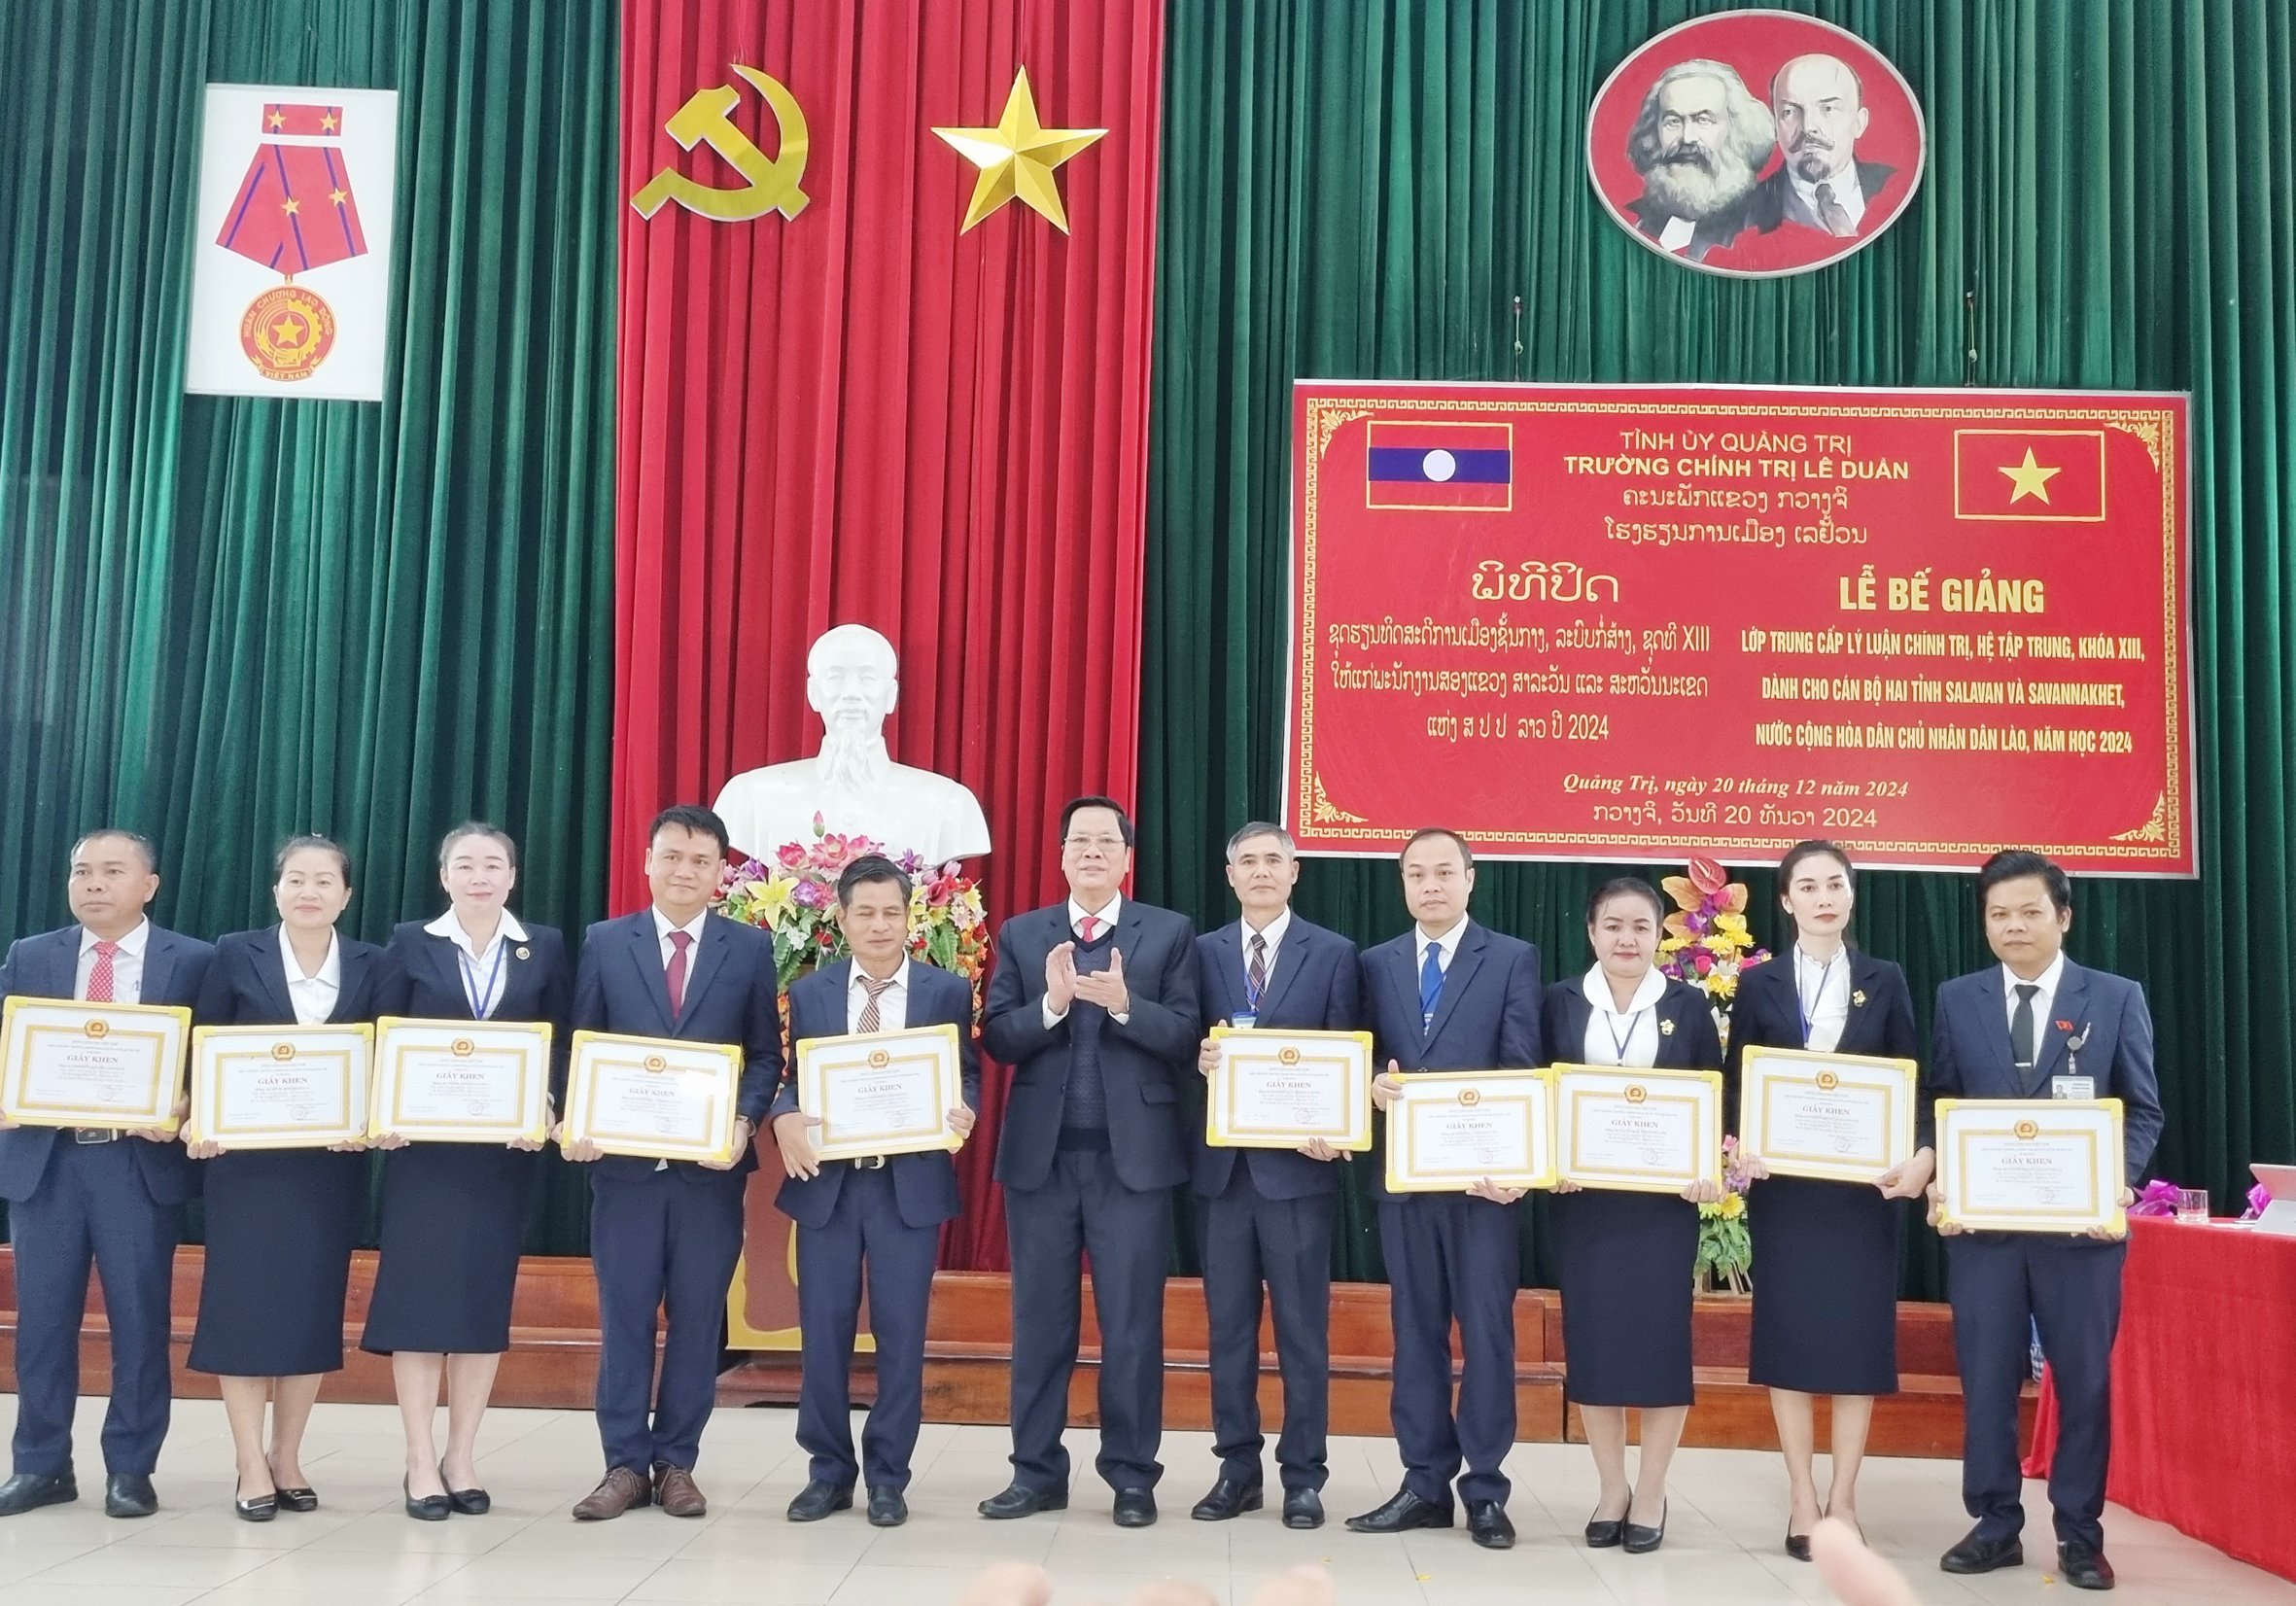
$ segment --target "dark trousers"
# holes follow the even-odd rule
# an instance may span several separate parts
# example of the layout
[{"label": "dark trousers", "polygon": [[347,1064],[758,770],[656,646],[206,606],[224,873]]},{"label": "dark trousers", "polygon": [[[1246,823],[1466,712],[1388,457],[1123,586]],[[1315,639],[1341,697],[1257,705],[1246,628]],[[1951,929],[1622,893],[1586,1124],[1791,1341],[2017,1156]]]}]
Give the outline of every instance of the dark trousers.
[{"label": "dark trousers", "polygon": [[[850,1488],[864,1470],[868,1488],[906,1489],[922,1419],[927,1309],[937,1256],[938,1225],[909,1226],[899,1213],[890,1169],[848,1170],[827,1224],[796,1229],[796,1260],[803,1353],[797,1442],[811,1456],[809,1476],[815,1481]],[[867,1417],[862,1437],[863,1464],[856,1463],[851,1425],[850,1365],[865,1275],[875,1344],[876,1401]]]},{"label": "dark trousers", "polygon": [[131,1147],[136,1137],[82,1146],[68,1132],[57,1134],[45,1172],[30,1198],[9,1205],[18,1305],[16,1355],[18,1402],[13,1446],[15,1472],[56,1476],[72,1469],[71,1434],[80,1382],[80,1343],[91,1263],[101,1281],[113,1356],[113,1386],[101,1441],[108,1473],[148,1475],[154,1470],[170,1420],[171,1383],[169,1344],[172,1266],[179,1229],[179,1208],[153,1201]]},{"label": "dark trousers", "polygon": [[1169,1256],[1171,1201],[1167,1189],[1133,1192],[1121,1182],[1107,1151],[1059,1152],[1042,1187],[1008,1190],[1006,1199],[1014,1319],[1012,1395],[1015,1483],[1041,1491],[1064,1489],[1069,1481],[1070,1461],[1063,1441],[1071,1376],[1080,1344],[1082,1257],[1089,1252],[1101,1346],[1097,1400],[1102,1441],[1096,1468],[1112,1488],[1153,1488],[1163,1472],[1156,1456],[1161,1436],[1163,1381],[1163,1295]]},{"label": "dark trousers", "polygon": [[[1449,1506],[1452,1479],[1465,1467],[1457,1491],[1465,1501],[1507,1500],[1512,1484],[1501,1469],[1515,1432],[1513,1307],[1519,1268],[1516,1209],[1461,1195],[1422,1195],[1379,1201],[1383,1254],[1390,1280],[1394,1352],[1390,1419],[1406,1470],[1405,1486],[1424,1501]],[[1463,1356],[1453,1415],[1450,1329],[1456,1318]]]},{"label": "dark trousers", "polygon": [[1276,1453],[1285,1489],[1320,1490],[1327,1481],[1330,1285],[1333,1200],[1329,1195],[1279,1201],[1263,1197],[1240,1157],[1225,1191],[1200,1210],[1202,1280],[1208,1317],[1214,1448],[1224,1480],[1254,1485],[1262,1482],[1263,1438],[1258,1394],[1263,1284],[1271,1307],[1283,1392],[1283,1423]]},{"label": "dark trousers", "polygon": [[[696,1463],[700,1437],[714,1406],[714,1386],[727,1293],[742,1245],[743,1176],[729,1172],[695,1181],[670,1171],[631,1178],[593,1174],[592,1256],[599,1292],[602,1345],[595,1405],[607,1465],[645,1474],[658,1463],[691,1470]],[[657,1310],[667,1317],[657,1388],[655,1370]]]},{"label": "dark trousers", "polygon": [[1963,1487],[1966,1507],[1982,1538],[2000,1540],[2020,1535],[2024,1520],[2018,1437],[2018,1396],[2030,1374],[2030,1324],[2036,1321],[2058,1397],[2060,1428],[2048,1487],[2058,1539],[2101,1547],[2110,1437],[2109,1359],[2118,1327],[2125,1244],[2010,1233],[1956,1235],[1946,1239],[1957,1354],[1964,1395],[1965,1434]]}]

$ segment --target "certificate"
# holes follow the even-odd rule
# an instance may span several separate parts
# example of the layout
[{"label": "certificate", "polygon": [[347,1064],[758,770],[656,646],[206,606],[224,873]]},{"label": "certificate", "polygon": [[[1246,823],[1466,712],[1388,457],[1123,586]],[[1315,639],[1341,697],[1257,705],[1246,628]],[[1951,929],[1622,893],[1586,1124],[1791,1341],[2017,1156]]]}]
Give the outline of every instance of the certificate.
[{"label": "certificate", "polygon": [[1739,1140],[1775,1174],[1868,1183],[1910,1159],[1914,1151],[1916,1064],[1911,1061],[1822,1054],[1791,1049],[1750,1048],[1743,1058]]},{"label": "certificate", "polygon": [[1390,1192],[1464,1192],[1482,1179],[1516,1189],[1550,1186],[1554,1178],[1552,1090],[1548,1072],[1538,1070],[1496,1071],[1401,1074],[1403,1088],[1386,1109],[1386,1181]]},{"label": "certificate", "polygon": [[818,1159],[842,1160],[928,1151],[955,1152],[963,1140],[948,1124],[948,1112],[962,1102],[959,1028],[947,1024],[915,1030],[803,1039],[796,1044],[798,1102],[803,1113],[821,1119],[811,1139]]},{"label": "certificate", "polygon": [[521,1139],[540,1143],[548,1133],[548,1091],[552,1028],[546,1023],[502,1023],[384,1017],[376,1022],[375,1065],[370,1128],[374,1137],[400,1135],[412,1140],[507,1144]]},{"label": "certificate", "polygon": [[1560,1178],[1584,1187],[1627,1191],[1677,1193],[1695,1182],[1722,1180],[1722,1078],[1719,1072],[1629,1067],[1555,1065]]},{"label": "certificate", "polygon": [[185,1051],[191,1028],[191,1010],[179,1007],[92,1003],[12,996],[0,1012],[0,1113],[20,1126],[175,1130],[174,1109],[182,1088]]},{"label": "certificate", "polygon": [[563,1141],[568,1144],[587,1139],[609,1154],[665,1160],[724,1163],[734,1160],[735,1102],[744,1060],[740,1047],[576,1030],[573,1037]]},{"label": "certificate", "polygon": [[1314,1138],[1341,1151],[1360,1151],[1371,1147],[1372,1038],[1370,1032],[1236,1030],[1221,1024],[1210,1030],[1222,1053],[1210,1076],[1206,1111],[1206,1142],[1216,1147],[1295,1149]]},{"label": "certificate", "polygon": [[315,1027],[197,1028],[192,1031],[191,1113],[183,1134],[188,1142],[212,1141],[228,1150],[320,1148],[366,1138],[373,1028],[361,1024]]},{"label": "certificate", "polygon": [[2124,1187],[2123,1109],[2120,1100],[1971,1100],[1947,1099],[1936,1103],[1940,1220],[1966,1229],[2077,1234],[2099,1229],[2125,1234],[2127,1217],[2119,1199]]}]

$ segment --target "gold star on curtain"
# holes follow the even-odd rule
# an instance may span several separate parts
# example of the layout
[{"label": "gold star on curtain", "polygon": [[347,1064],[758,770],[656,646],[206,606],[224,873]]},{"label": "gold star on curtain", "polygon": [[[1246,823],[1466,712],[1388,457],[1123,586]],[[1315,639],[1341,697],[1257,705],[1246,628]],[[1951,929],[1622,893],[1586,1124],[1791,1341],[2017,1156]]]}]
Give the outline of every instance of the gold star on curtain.
[{"label": "gold star on curtain", "polygon": [[997,125],[993,127],[935,127],[932,131],[980,170],[962,231],[967,231],[1016,198],[1039,212],[1064,232],[1069,230],[1054,170],[1103,137],[1107,129],[1045,128],[1041,125],[1025,67],[1018,72]]}]

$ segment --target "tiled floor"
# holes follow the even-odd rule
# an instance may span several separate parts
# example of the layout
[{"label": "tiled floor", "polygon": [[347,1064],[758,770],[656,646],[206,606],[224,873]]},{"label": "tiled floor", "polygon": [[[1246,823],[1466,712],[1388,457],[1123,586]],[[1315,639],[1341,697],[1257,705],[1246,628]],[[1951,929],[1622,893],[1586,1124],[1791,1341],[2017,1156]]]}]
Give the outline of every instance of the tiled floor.
[{"label": "tiled floor", "polygon": [[[229,1452],[218,1404],[181,1403],[157,1478],[164,1510],[146,1521],[111,1521],[100,1514],[99,1400],[80,1412],[81,1502],[0,1520],[0,1602],[7,1606],[400,1606],[404,1603],[724,1602],[749,1606],[944,1606],[984,1562],[1003,1556],[1044,1562],[1058,1581],[1058,1606],[1095,1599],[1118,1606],[1144,1581],[1166,1574],[1195,1579],[1231,1606],[1244,1606],[1262,1580],[1300,1561],[1329,1562],[1348,1606],[1541,1606],[1568,1602],[1718,1606],[1827,1599],[1812,1570],[1782,1556],[1783,1480],[1773,1455],[1687,1450],[1679,1461],[1666,1549],[1647,1558],[1585,1551],[1577,1536],[1593,1501],[1593,1471],[1582,1447],[1520,1446],[1510,1460],[1520,1543],[1511,1554],[1478,1552],[1460,1530],[1382,1540],[1344,1533],[1337,1519],[1381,1500],[1398,1479],[1394,1447],[1382,1441],[1337,1441],[1326,1500],[1334,1521],[1319,1533],[1290,1533],[1268,1512],[1226,1524],[1193,1523],[1185,1513],[1213,1474],[1204,1435],[1166,1434],[1163,1522],[1143,1532],[1113,1529],[1104,1487],[1086,1480],[1070,1512],[999,1525],[978,1519],[973,1505],[1006,1481],[1002,1429],[926,1427],[908,1527],[880,1533],[850,1513],[812,1526],[788,1525],[781,1513],[804,1477],[787,1410],[721,1411],[709,1435],[697,1478],[713,1502],[708,1519],[678,1522],[649,1509],[596,1526],[572,1523],[566,1508],[595,1481],[597,1439],[583,1414],[501,1411],[487,1418],[481,1469],[497,1500],[492,1516],[418,1524],[400,1514],[399,1420],[389,1408],[320,1405],[304,1459],[324,1508],[261,1526],[237,1521],[228,1510]],[[1884,1461],[1870,1464],[1863,1486],[1864,1524],[1874,1545],[1906,1568],[1931,1606],[2064,1606],[2071,1594],[2041,1566],[2046,1508],[2036,1485],[2028,1488],[2034,1565],[1965,1584],[1937,1573],[1934,1557],[1964,1530],[1952,1462]],[[2115,1508],[2106,1520],[2123,1606],[2296,1604],[2296,1588]],[[1092,1435],[1075,1430],[1070,1449],[1089,1469]],[[0,1435],[13,1425],[14,1398],[0,1394]]]}]

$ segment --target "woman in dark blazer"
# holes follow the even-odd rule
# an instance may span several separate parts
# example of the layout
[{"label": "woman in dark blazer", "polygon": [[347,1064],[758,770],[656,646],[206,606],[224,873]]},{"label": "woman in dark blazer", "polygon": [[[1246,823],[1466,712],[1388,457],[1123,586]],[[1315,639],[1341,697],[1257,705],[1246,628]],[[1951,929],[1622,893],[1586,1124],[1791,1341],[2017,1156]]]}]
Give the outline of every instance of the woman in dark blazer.
[{"label": "woman in dark blazer", "polygon": [[[1741,1146],[1736,1165],[1749,1180],[1749,1231],[1759,1256],[1754,1281],[1750,1380],[1767,1385],[1791,1482],[1786,1552],[1809,1561],[1808,1533],[1826,1512],[1856,1524],[1855,1489],[1876,1396],[1896,1391],[1896,1326],[1903,1201],[1921,1197],[1934,1166],[1930,1148],[1869,1184],[1769,1175],[1761,1158]],[[1795,925],[1791,951],[1742,973],[1733,1009],[1725,1090],[1726,1119],[1736,1126],[1743,1058],[1750,1047],[1799,1048],[1860,1056],[1914,1060],[1918,1041],[1909,991],[1900,967],[1849,949],[1845,938],[1855,902],[1853,870],[1846,853],[1830,843],[1811,841],[1791,848],[1779,866],[1780,904]],[[1814,1478],[1814,1395],[1831,1395],[1831,1491],[1822,1509]],[[1927,1142],[1930,1100],[1917,1095],[1917,1125]]]},{"label": "woman in dark blazer", "polygon": [[[522,1140],[506,1146],[384,1139],[379,1270],[361,1348],[390,1357],[405,1432],[407,1515],[425,1520],[486,1513],[492,1504],[475,1472],[475,1440],[503,1352],[508,1348],[512,1299],[539,1142]],[[405,977],[406,1014],[414,1018],[546,1023],[553,1028],[554,1063],[564,1047],[572,979],[559,931],[519,923],[504,907],[517,879],[516,844],[499,827],[472,821],[450,830],[440,847],[440,881],[451,907],[435,921],[399,925],[390,951]],[[448,1442],[442,1458],[435,1442],[435,1419],[443,1376],[448,1403]]]},{"label": "woman in dark blazer", "polygon": [[[1700,1204],[1720,1198],[1718,1183],[1687,1187],[1680,1196],[1557,1186],[1550,1207],[1562,1291],[1567,1398],[1579,1404],[1601,1482],[1600,1501],[1584,1534],[1590,1548],[1624,1547],[1631,1554],[1655,1551],[1663,1541],[1667,1511],[1666,1477],[1694,1394],[1690,1330]],[[1598,963],[1583,975],[1548,987],[1542,1009],[1543,1038],[1555,1064],[1719,1070],[1723,1056],[1712,1010],[1705,995],[1654,969],[1665,906],[1649,883],[1629,878],[1602,885],[1587,905],[1588,938]],[[1640,1462],[1630,1484],[1625,1459],[1628,1409],[1640,1410]]]},{"label": "woman in dark blazer", "polygon": [[[269,1521],[280,1509],[306,1513],[319,1505],[299,1462],[300,1442],[325,1373],[340,1370],[349,1263],[363,1225],[369,1168],[361,1142],[317,1149],[232,1152],[205,1139],[187,1151],[202,1168],[206,1238],[205,1268],[189,1368],[218,1376],[237,1460],[235,1510],[247,1521]],[[397,1009],[398,972],[382,949],[337,934],[335,925],[352,893],[349,855],[324,837],[291,839],[276,855],[274,893],[281,925],[222,937],[193,1012],[203,1026],[309,1026],[365,1023]],[[266,1396],[271,1406],[266,1447]]]}]

